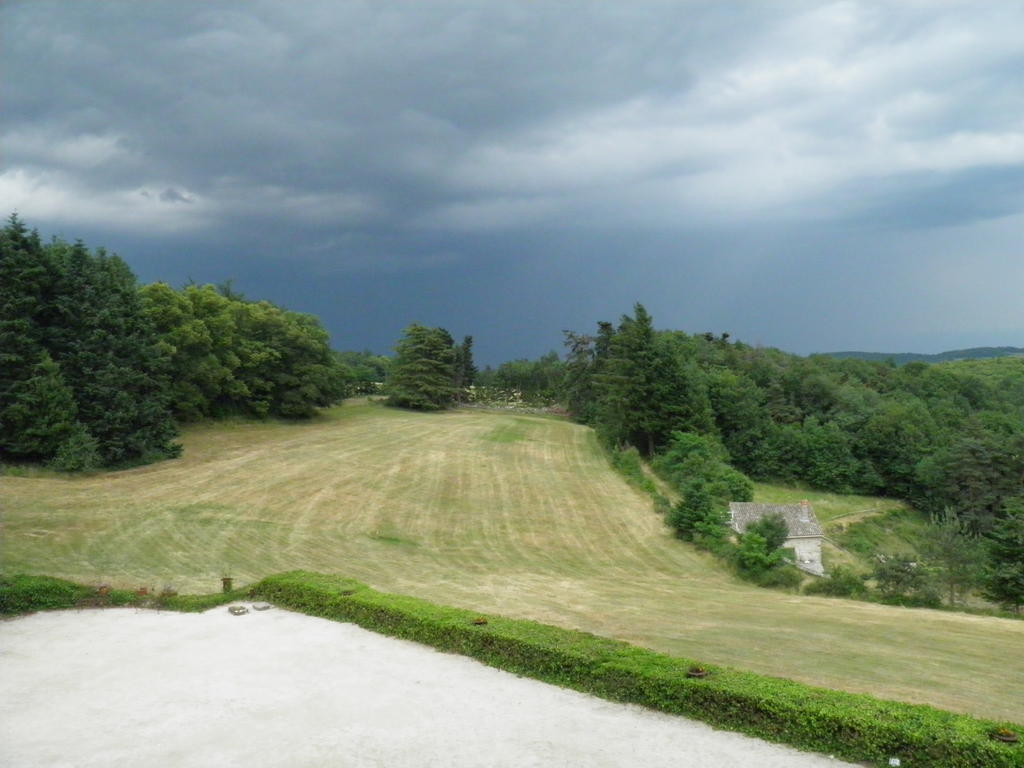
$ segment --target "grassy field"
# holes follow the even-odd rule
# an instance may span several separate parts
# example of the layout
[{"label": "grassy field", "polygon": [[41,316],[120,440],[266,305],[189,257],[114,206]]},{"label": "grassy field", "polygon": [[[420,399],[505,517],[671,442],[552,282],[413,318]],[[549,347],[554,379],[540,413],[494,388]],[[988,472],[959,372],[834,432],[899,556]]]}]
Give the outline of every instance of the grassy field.
[{"label": "grassy field", "polygon": [[[794,595],[759,589],[735,580],[713,559],[672,538],[646,498],[610,470],[589,429],[555,419],[476,411],[418,414],[367,404],[347,404],[308,424],[232,423],[192,427],[184,433],[184,458],[133,470],[79,478],[0,476],[3,571],[52,574],[84,582],[211,592],[224,574],[243,584],[267,574],[298,568],[349,575],[381,589],[478,610],[534,619],[625,639],[648,647],[830,687],[931,704],[957,711],[1024,723],[1024,622]],[[758,500],[781,501],[786,492],[808,499],[830,520],[889,503],[768,487],[758,488]]]}]

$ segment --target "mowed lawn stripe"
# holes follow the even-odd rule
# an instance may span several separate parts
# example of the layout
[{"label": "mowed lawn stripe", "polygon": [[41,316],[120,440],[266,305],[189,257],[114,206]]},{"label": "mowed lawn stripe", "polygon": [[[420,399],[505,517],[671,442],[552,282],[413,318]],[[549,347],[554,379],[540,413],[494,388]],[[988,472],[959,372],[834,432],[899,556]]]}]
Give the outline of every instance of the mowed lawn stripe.
[{"label": "mowed lawn stripe", "polygon": [[[626,639],[658,650],[817,684],[1024,722],[1024,622],[935,611],[905,609],[762,590],[735,580],[715,559],[672,537],[645,497],[612,472],[590,429],[555,419],[469,410],[425,415],[351,402],[309,423],[229,423],[191,427],[182,436],[187,450],[181,459],[128,471],[80,478],[0,477],[1,561],[6,572],[48,573],[85,582],[211,592],[225,573],[244,584],[271,573],[297,568],[349,575],[385,591],[409,593],[437,602],[553,623]],[[837,512],[876,505],[875,499],[822,498],[822,505]]]}]

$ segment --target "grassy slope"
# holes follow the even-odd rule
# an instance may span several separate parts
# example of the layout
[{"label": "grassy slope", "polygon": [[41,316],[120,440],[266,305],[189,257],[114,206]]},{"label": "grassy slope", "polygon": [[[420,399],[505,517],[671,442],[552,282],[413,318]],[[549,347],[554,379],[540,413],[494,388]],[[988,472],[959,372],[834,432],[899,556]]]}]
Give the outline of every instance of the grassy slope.
[{"label": "grassy slope", "polygon": [[[185,458],[129,471],[84,478],[0,477],[4,529],[1,552],[3,568],[127,586],[171,584],[181,591],[215,592],[223,571],[244,583],[270,573],[299,568],[350,575],[376,587],[477,610],[530,618],[621,638],[660,650],[818,684],[1024,723],[1024,622],[792,595],[757,589],[732,579],[710,558],[671,538],[646,499],[609,470],[590,430],[557,420],[477,411],[419,414],[349,404],[310,424],[233,424],[195,427],[185,432]],[[825,503],[801,491],[821,510]]]}]

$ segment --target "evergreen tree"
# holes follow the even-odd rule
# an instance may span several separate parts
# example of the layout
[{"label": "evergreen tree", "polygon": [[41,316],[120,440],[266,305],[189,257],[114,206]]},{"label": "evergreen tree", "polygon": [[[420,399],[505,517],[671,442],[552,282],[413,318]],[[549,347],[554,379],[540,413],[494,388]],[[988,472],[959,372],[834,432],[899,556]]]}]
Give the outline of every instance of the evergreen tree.
[{"label": "evergreen tree", "polygon": [[984,553],[981,543],[971,530],[967,522],[948,507],[943,512],[932,515],[932,524],[927,530],[921,546],[922,555],[935,570],[936,579],[946,588],[949,602],[951,606],[969,590],[978,583],[984,558]]},{"label": "evergreen tree", "polygon": [[694,543],[703,548],[713,551],[718,551],[725,545],[728,534],[728,514],[726,507],[703,479],[697,477],[688,482],[682,492],[682,499],[669,509],[665,521],[674,531],[677,537]]},{"label": "evergreen tree", "polygon": [[395,348],[396,353],[390,368],[387,387],[389,393],[388,404],[396,406],[421,410],[438,410],[448,407],[452,404],[455,394],[453,383],[454,378],[455,354],[451,337],[444,329],[427,327],[413,323],[405,329]]},{"label": "evergreen tree", "polygon": [[630,444],[646,455],[653,454],[655,447],[655,435],[652,429],[655,418],[654,409],[655,369],[654,333],[651,317],[643,306],[638,303],[634,307],[634,317],[623,316],[616,333],[612,338],[606,370],[598,380],[601,391],[601,400],[599,414],[599,430],[606,441],[614,445]]},{"label": "evergreen tree", "polygon": [[599,413],[600,392],[598,382],[606,366],[615,332],[614,326],[608,321],[599,321],[597,334],[592,336],[567,330],[562,332],[565,337],[564,344],[569,348],[561,388],[570,414],[578,422],[595,426]]},{"label": "evergreen tree", "polygon": [[463,337],[463,342],[454,348],[453,377],[453,384],[456,399],[461,402],[466,389],[472,386],[477,376],[477,370],[474,363],[472,353],[473,337],[468,335]]},{"label": "evergreen tree", "polygon": [[143,312],[134,275],[122,260],[101,250],[92,256],[80,241],[71,246],[58,241],[46,247],[59,273],[53,302],[44,316],[47,345],[75,397],[79,421],[96,441],[103,464],[118,465],[178,455],[181,447],[172,443],[176,430],[170,414],[164,376],[166,358],[158,344],[156,333]]},{"label": "evergreen tree", "polygon": [[987,535],[988,545],[988,563],[985,569],[983,580],[985,597],[1009,608],[1018,613],[1024,605],[1024,496],[1007,501],[1005,506],[1006,516],[997,522]]},{"label": "evergreen tree", "polygon": [[44,462],[50,460],[81,426],[76,422],[77,408],[71,391],[65,384],[58,367],[47,353],[43,351],[41,361],[34,367],[30,376],[14,383],[7,391],[0,414],[0,455],[23,460]]}]

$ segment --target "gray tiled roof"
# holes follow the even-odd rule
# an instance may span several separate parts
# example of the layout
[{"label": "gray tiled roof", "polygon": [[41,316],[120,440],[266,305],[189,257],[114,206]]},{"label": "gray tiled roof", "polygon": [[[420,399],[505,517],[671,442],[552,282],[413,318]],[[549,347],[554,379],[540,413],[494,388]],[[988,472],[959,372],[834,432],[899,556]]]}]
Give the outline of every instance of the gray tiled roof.
[{"label": "gray tiled roof", "polygon": [[781,515],[788,527],[790,537],[813,536],[823,536],[823,532],[809,504],[792,504],[788,505],[745,502],[730,502],[730,526],[739,533],[743,533],[748,525],[759,520],[766,515],[777,514]]}]

